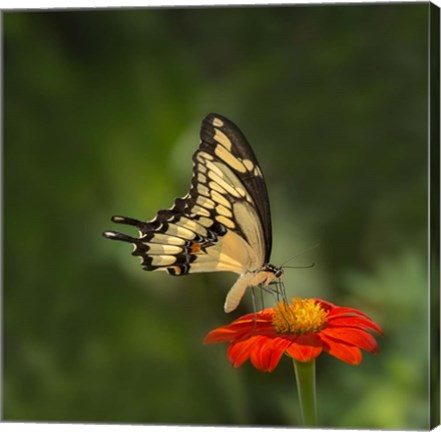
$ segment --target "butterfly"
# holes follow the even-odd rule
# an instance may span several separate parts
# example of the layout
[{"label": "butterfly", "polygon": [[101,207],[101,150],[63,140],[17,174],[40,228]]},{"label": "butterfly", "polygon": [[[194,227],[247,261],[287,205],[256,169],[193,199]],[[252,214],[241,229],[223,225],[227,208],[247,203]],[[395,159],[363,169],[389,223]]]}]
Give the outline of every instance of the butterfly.
[{"label": "butterfly", "polygon": [[241,131],[233,122],[218,114],[209,114],[203,119],[200,132],[201,143],[193,156],[193,173],[190,190],[184,197],[175,199],[174,204],[170,209],[158,211],[156,217],[146,222],[123,216],[112,216],[112,222],[134,226],[139,230],[139,237],[135,238],[115,231],[107,231],[103,233],[106,238],[131,243],[134,247],[132,255],[140,257],[143,268],[150,271],[165,271],[174,276],[203,272],[229,271],[240,275],[227,294],[223,310],[228,313],[237,308],[248,287],[259,286],[265,288],[271,283],[276,283],[283,273],[282,269],[269,263],[272,244],[272,232],[269,199],[263,174],[252,148]]}]

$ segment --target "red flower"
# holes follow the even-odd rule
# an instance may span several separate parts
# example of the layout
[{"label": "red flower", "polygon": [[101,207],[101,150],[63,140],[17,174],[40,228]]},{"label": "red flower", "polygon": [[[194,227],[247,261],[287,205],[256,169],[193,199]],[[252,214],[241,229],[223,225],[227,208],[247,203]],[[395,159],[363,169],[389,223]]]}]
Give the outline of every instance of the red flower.
[{"label": "red flower", "polygon": [[367,330],[381,334],[381,328],[365,314],[359,310],[336,306],[331,303],[318,299],[293,299],[291,305],[281,301],[274,307],[240,317],[231,323],[213,330],[205,338],[204,343],[230,342],[227,353],[230,361],[234,367],[240,367],[248,358],[256,368],[262,371],[271,371],[276,367],[284,352],[300,362],[307,362],[314,359],[324,351],[349,364],[358,365],[362,359],[362,354],[360,348],[373,353],[378,352],[378,346],[374,338]]}]

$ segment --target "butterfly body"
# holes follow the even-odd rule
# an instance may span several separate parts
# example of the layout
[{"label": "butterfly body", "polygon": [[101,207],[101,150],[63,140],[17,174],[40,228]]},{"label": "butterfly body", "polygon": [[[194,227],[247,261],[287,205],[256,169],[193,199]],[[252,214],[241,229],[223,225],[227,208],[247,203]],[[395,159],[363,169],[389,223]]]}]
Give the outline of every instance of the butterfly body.
[{"label": "butterfly body", "polygon": [[114,231],[105,231],[104,236],[108,238],[128,242],[134,245],[133,255],[140,257],[144,270],[162,270],[176,276],[199,272],[229,271],[241,275],[228,293],[224,308],[226,312],[234,311],[249,286],[266,286],[282,275],[282,270],[268,263],[271,250],[271,219],[267,190],[259,164],[248,142],[236,125],[224,117],[217,114],[210,114],[202,121],[201,134],[201,144],[193,156],[193,175],[189,193],[182,198],[177,198],[170,209],[159,211],[153,220],[146,222],[120,216],[113,216],[113,222],[136,226],[140,236],[136,238]]}]

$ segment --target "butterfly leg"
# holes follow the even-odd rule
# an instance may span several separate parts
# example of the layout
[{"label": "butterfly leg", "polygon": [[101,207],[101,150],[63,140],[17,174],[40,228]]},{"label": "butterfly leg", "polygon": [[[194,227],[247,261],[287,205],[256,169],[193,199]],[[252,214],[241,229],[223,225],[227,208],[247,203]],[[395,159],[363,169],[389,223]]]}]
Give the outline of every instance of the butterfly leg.
[{"label": "butterfly leg", "polygon": [[253,308],[254,315],[253,316],[253,328],[251,332],[253,334],[256,329],[256,315],[257,311],[256,296],[256,287],[254,286],[251,287],[251,292]]}]

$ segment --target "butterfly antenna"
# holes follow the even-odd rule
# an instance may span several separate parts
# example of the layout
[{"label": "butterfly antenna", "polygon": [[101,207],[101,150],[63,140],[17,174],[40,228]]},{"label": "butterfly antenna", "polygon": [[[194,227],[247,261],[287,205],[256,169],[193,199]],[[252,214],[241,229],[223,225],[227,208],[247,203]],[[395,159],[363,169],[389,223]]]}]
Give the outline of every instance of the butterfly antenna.
[{"label": "butterfly antenna", "polygon": [[[308,248],[307,248],[300,252],[294,255],[287,260],[279,267],[284,268],[285,268],[285,265],[286,264],[290,261],[300,256],[309,251],[318,247],[320,243],[318,241],[316,244]],[[286,267],[286,268],[290,268],[288,267]]]},{"label": "butterfly antenna", "polygon": [[283,266],[283,268],[287,268],[300,269],[304,269],[311,268],[315,266],[315,262],[312,262],[312,263],[308,265],[298,266]]}]

